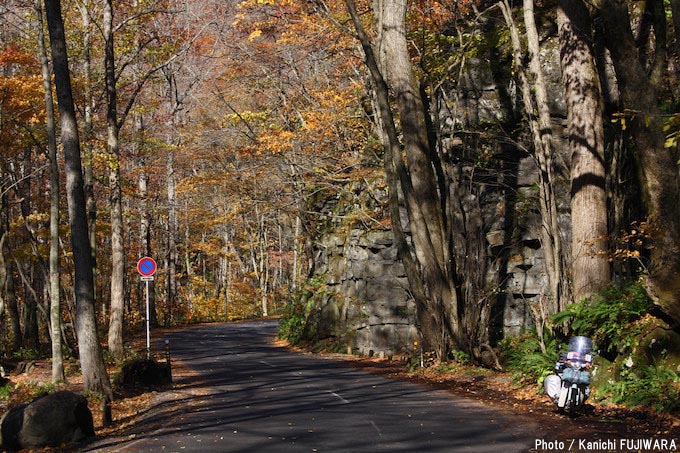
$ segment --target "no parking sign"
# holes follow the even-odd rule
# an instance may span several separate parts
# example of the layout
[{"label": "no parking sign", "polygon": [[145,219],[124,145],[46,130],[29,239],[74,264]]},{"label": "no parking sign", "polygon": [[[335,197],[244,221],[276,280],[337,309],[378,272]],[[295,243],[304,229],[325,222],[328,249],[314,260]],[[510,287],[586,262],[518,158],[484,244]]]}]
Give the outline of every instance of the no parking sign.
[{"label": "no parking sign", "polygon": [[158,268],[154,259],[150,257],[143,257],[138,261],[137,265],[137,269],[143,279],[146,277],[152,277]]},{"label": "no parking sign", "polygon": [[149,314],[149,281],[154,280],[153,274],[157,271],[157,266],[155,260],[150,257],[142,257],[137,264],[137,269],[141,276],[141,280],[146,282],[146,328],[147,350],[147,358],[150,358],[150,337]]}]

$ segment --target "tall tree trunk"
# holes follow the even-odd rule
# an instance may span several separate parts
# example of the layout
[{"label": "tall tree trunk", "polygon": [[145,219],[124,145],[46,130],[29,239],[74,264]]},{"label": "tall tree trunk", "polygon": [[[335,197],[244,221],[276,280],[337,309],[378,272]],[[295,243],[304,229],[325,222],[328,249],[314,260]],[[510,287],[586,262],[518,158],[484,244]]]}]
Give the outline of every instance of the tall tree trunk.
[{"label": "tall tree trunk", "polygon": [[[545,264],[549,285],[548,302],[540,302],[545,305],[542,311],[548,315],[562,309],[569,300],[562,263],[563,262],[561,240],[557,219],[556,196],[554,186],[554,172],[552,136],[552,129],[545,85],[539,59],[538,33],[535,24],[532,0],[524,0],[524,16],[527,38],[529,67],[525,67],[521,41],[517,27],[512,16],[512,12],[507,0],[503,0],[500,5],[507,24],[510,30],[510,35],[513,48],[514,66],[519,78],[519,84],[535,150],[535,155],[539,168],[539,203],[541,215],[541,243],[545,258]],[[546,320],[536,320],[542,323]]]},{"label": "tall tree trunk", "polygon": [[52,358],[52,379],[54,383],[65,380],[61,334],[62,330],[61,313],[59,238],[59,232],[60,216],[59,212],[60,196],[59,168],[58,164],[54,104],[52,93],[51,75],[49,69],[47,52],[43,28],[43,14],[41,0],[36,0],[34,7],[38,18],[38,41],[45,94],[47,134],[48,140],[48,155],[50,167],[50,237],[49,270],[50,323]]},{"label": "tall tree trunk", "polygon": [[119,128],[117,110],[117,93],[116,82],[113,25],[113,9],[111,0],[107,0],[104,5],[105,70],[106,74],[107,109],[107,135],[110,158],[109,179],[109,198],[111,214],[111,272],[110,315],[108,337],[108,346],[113,357],[117,360],[121,360],[124,354],[123,341],[123,325],[125,298],[125,280],[124,228],[122,210],[122,195],[120,177],[120,167]]},{"label": "tall tree trunk", "polygon": [[[4,323],[5,320],[3,316],[5,313],[5,308],[7,307],[5,295],[5,289],[7,282],[7,267],[5,263],[5,242],[7,239],[7,231],[5,228],[5,222],[1,220],[4,215],[5,207],[4,209],[5,197],[0,194],[0,322]],[[0,192],[4,191],[3,190],[2,184],[0,184]],[[4,330],[4,326],[0,323],[0,328]]]},{"label": "tall tree trunk", "polygon": [[665,139],[661,114],[657,101],[656,92],[641,64],[631,28],[627,4],[624,0],[603,0],[599,5],[611,55],[619,84],[623,106],[626,112],[632,112],[626,119],[635,142],[637,163],[645,204],[652,229],[652,247],[650,251],[651,263],[646,281],[648,292],[655,302],[667,315],[680,324],[680,192],[677,163],[670,149],[664,147]]},{"label": "tall tree trunk", "polygon": [[[139,175],[138,184],[140,203],[140,241],[142,253],[145,256],[152,257],[151,228],[151,216],[149,208],[148,181],[148,174],[146,168],[146,162],[144,157],[140,157],[139,166],[142,170]],[[149,322],[152,327],[158,327],[158,320],[156,307],[155,284],[155,280],[149,282],[148,288],[149,294]],[[136,120],[135,125],[139,138],[143,137],[144,131],[143,119],[140,115]],[[141,295],[144,290],[145,284],[140,281],[139,286]],[[141,296],[139,300],[144,300]]]},{"label": "tall tree trunk", "polygon": [[0,224],[0,325],[4,321],[3,316],[5,309],[5,292],[4,292],[7,279],[7,270],[5,264],[3,249],[7,237],[7,233]]},{"label": "tall tree trunk", "polygon": [[167,168],[167,185],[168,215],[167,247],[166,264],[166,300],[167,305],[165,315],[165,324],[168,325],[172,320],[174,313],[177,289],[176,275],[177,263],[177,242],[178,228],[176,198],[175,181],[174,155],[171,150],[168,157]]},{"label": "tall tree trunk", "polygon": [[82,58],[84,69],[84,85],[83,94],[84,98],[83,113],[83,129],[84,133],[83,142],[83,163],[82,161],[83,172],[84,188],[86,200],[86,209],[88,217],[88,227],[90,238],[90,245],[92,252],[92,260],[95,271],[97,266],[97,258],[96,225],[97,211],[96,200],[94,194],[94,180],[92,164],[92,145],[90,145],[93,128],[92,112],[93,106],[91,57],[90,8],[89,10],[90,0],[81,0],[78,4],[80,9],[82,24],[83,54]]},{"label": "tall tree trunk", "polygon": [[[392,0],[384,2],[376,13],[382,26],[380,31],[384,52],[384,65],[388,68],[389,84],[396,97],[408,168],[404,164],[401,145],[389,99],[387,83],[352,0],[345,0],[363,49],[376,97],[385,153],[385,168],[390,191],[390,210],[392,229],[401,259],[404,264],[416,303],[419,328],[427,347],[434,349],[439,358],[445,358],[453,346],[462,342],[458,316],[458,302],[454,284],[450,245],[445,233],[442,209],[443,203],[437,190],[436,180],[429,155],[430,151],[424,114],[425,110],[412,71],[405,34],[406,1]],[[410,247],[401,224],[400,200],[402,200],[408,212],[414,247]]]},{"label": "tall tree trunk", "polygon": [[600,291],[610,282],[610,270],[607,253],[608,224],[607,219],[607,197],[605,189],[605,168],[602,96],[592,46],[590,16],[587,8],[582,0],[560,0],[557,15],[560,45],[562,77],[565,88],[569,144],[571,152],[571,210],[572,232],[572,284],[574,299],[577,301]]},{"label": "tall tree trunk", "polygon": [[[17,260],[15,256],[15,264],[24,284],[23,291],[23,308],[21,312],[23,324],[23,346],[32,349],[39,349],[38,315],[38,303],[37,290],[39,283],[34,278],[36,263],[30,259],[26,262]],[[18,191],[23,227],[25,234],[24,239],[28,244],[33,244],[34,236],[29,220],[32,212],[32,179],[30,175],[32,171],[33,152],[31,147],[27,146],[24,149],[23,162],[19,165],[20,175],[15,185]]]},{"label": "tall tree trunk", "polygon": [[[95,309],[92,258],[89,239],[82,171],[79,138],[72,92],[60,0],[44,0],[52,54],[53,69],[60,115],[62,146],[63,144],[66,178],[66,188],[75,276],[74,281],[76,301],[76,325],[83,382],[85,390],[101,394],[106,402],[113,399],[112,389],[103,358],[97,332]],[[105,421],[110,420],[110,411],[104,411]]]}]

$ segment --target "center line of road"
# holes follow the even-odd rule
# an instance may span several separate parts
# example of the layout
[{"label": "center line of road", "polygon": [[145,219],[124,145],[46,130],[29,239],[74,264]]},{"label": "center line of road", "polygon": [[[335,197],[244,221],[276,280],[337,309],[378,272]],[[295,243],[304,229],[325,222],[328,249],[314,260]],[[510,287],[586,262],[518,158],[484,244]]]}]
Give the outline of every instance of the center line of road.
[{"label": "center line of road", "polygon": [[380,430],[374,421],[370,421],[370,423],[374,428],[380,437],[382,438],[383,436]]},{"label": "center line of road", "polygon": [[332,391],[328,391],[329,393],[337,398],[344,404],[348,404],[351,402],[338,394]]}]

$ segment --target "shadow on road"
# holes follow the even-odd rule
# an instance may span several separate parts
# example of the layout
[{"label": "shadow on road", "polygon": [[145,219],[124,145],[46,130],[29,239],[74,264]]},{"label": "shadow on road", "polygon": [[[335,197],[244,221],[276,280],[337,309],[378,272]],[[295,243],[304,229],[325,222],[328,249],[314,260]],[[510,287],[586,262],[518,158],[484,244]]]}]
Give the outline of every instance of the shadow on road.
[{"label": "shadow on road", "polygon": [[79,451],[144,451],[166,449],[173,451],[368,451],[472,451],[487,452],[498,448],[505,452],[529,450],[535,442],[535,427],[523,418],[494,412],[471,401],[456,399],[445,393],[353,369],[332,360],[296,353],[271,344],[277,325],[272,320],[240,324],[211,325],[171,334],[172,357],[183,361],[198,373],[197,377],[183,378],[175,383],[187,397],[158,404],[126,433],[125,439],[103,439],[82,447]]}]

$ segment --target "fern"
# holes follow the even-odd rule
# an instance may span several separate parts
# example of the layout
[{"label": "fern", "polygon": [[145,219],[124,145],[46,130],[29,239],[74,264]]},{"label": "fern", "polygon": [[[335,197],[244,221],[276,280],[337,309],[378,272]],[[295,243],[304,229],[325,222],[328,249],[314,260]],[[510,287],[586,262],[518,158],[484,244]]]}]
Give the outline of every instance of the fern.
[{"label": "fern", "polygon": [[551,373],[558,356],[555,347],[555,341],[552,336],[548,336],[544,339],[546,343],[546,353],[542,352],[540,339],[534,331],[514,338],[510,338],[501,343],[502,351],[501,355],[508,369],[514,372],[514,380],[521,383],[532,382],[536,382],[540,387],[545,377]]},{"label": "fern", "polygon": [[652,407],[659,411],[666,412],[680,412],[680,377],[677,372],[662,365],[656,366],[647,366],[635,371],[628,371],[620,381],[608,383],[604,388],[604,400],[617,404],[623,404],[631,406],[639,406]]},{"label": "fern", "polygon": [[631,346],[639,329],[633,324],[651,309],[652,304],[641,283],[636,282],[631,284],[620,286],[611,286],[592,298],[571,305],[563,311],[553,316],[552,320],[554,324],[570,323],[572,334],[589,336],[605,353],[615,353]]}]

